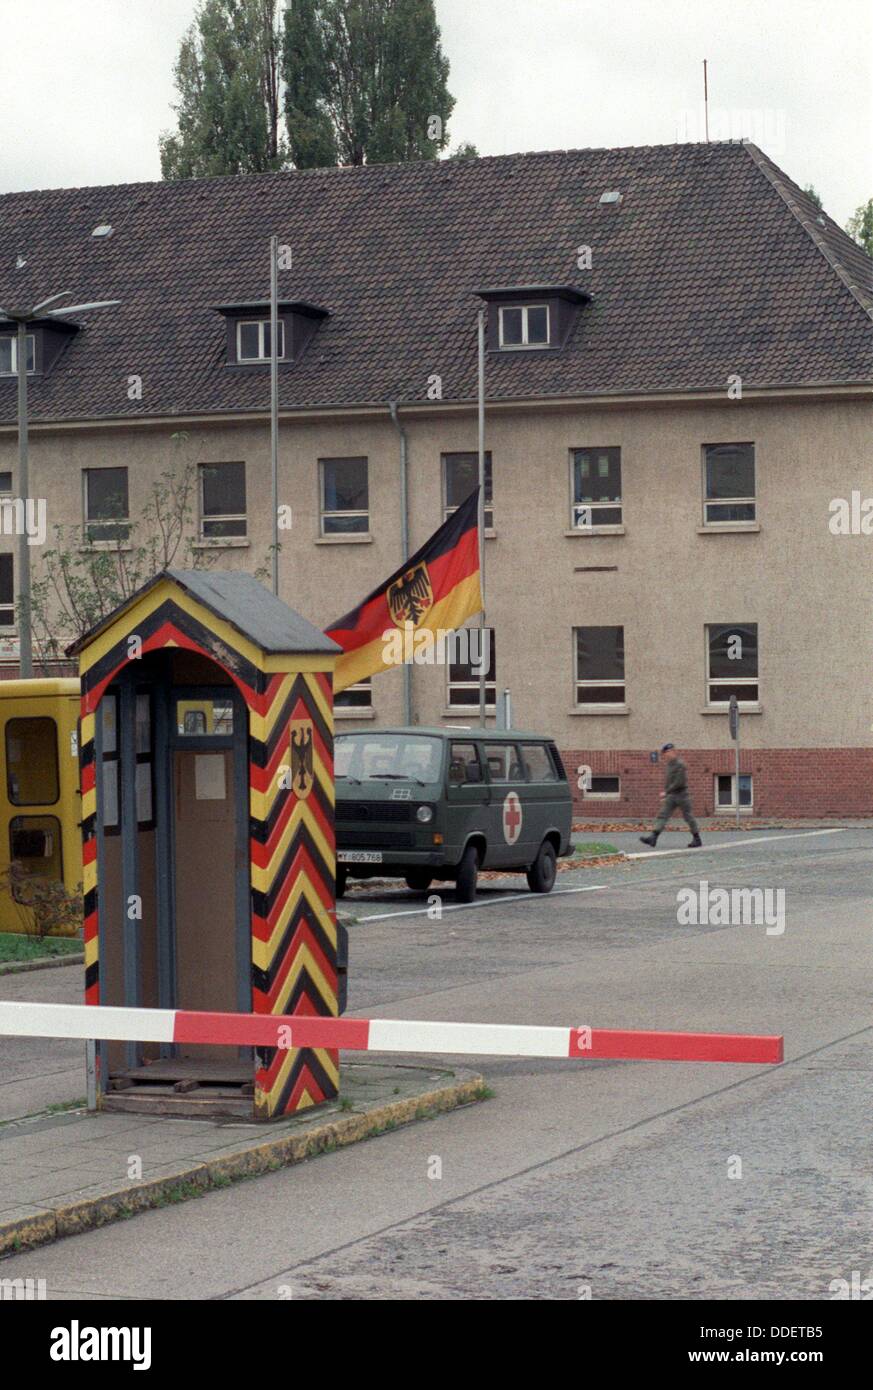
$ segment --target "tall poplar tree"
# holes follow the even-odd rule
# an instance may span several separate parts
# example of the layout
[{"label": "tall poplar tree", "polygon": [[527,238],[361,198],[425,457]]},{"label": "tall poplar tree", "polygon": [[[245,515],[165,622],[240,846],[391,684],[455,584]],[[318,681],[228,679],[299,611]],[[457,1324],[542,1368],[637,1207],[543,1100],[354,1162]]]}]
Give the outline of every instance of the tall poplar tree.
[{"label": "tall poplar tree", "polygon": [[183,39],[174,72],[179,101],[175,108],[179,130],[160,137],[162,177],[169,179],[268,171],[282,167],[288,158],[280,132],[280,91],[281,31],[277,0],[201,0],[193,22]]},{"label": "tall poplar tree", "polygon": [[329,163],[355,165],[435,158],[448,142],[448,121],[455,102],[448,89],[449,64],[442,51],[433,0],[293,0],[286,13],[283,54],[287,140],[296,167],[312,167]]}]

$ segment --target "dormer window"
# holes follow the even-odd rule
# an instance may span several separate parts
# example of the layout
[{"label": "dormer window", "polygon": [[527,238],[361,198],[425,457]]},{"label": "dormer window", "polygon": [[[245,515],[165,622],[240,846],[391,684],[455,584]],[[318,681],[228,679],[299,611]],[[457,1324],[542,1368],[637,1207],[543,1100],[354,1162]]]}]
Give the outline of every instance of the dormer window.
[{"label": "dormer window", "polygon": [[[270,361],[271,355],[270,319],[250,320],[237,321],[237,361],[241,363]],[[278,322],[278,359],[285,359],[285,324],[281,318]]]},{"label": "dormer window", "polygon": [[[226,328],[226,363],[228,367],[246,371],[261,370],[270,364],[271,346],[269,301],[247,301],[213,306],[224,317]],[[330,317],[327,309],[307,301],[297,300],[278,300],[277,360],[286,368],[298,362],[323,321]]]},{"label": "dormer window", "polygon": [[564,347],[574,329],[581,310],[591,299],[589,292],[570,285],[527,284],[484,288],[473,292],[487,304],[487,350],[494,353],[524,353],[528,351],[559,351]]},{"label": "dormer window", "polygon": [[548,346],[550,341],[550,317],[548,304],[501,306],[499,312],[499,342],[501,348]]},{"label": "dormer window", "polygon": [[[0,375],[18,375],[18,344],[17,335],[0,335]],[[27,352],[27,374],[35,373],[35,334],[26,334]]]}]

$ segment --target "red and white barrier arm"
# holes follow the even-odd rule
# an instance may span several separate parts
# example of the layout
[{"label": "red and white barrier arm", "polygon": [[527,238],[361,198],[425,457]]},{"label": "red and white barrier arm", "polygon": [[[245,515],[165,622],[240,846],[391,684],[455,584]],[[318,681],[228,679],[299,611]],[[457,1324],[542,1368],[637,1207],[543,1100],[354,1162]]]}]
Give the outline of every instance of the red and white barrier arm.
[{"label": "red and white barrier arm", "polygon": [[325,1048],[388,1053],[422,1053],[588,1059],[612,1059],[775,1064],[783,1062],[782,1036],[614,1030],[586,1027],[560,1027],[245,1014],[139,1008],[0,1002],[0,1035],[103,1040],[291,1048]]}]

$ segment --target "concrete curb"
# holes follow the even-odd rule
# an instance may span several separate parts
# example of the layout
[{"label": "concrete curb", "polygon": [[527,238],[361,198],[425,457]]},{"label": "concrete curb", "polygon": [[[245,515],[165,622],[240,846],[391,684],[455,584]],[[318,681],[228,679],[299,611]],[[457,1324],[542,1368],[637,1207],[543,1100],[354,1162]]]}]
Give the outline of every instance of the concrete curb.
[{"label": "concrete curb", "polygon": [[43,970],[63,966],[79,964],[84,964],[84,953],[71,953],[61,956],[35,958],[30,961],[13,961],[0,963],[0,976],[27,972],[33,970]]},{"label": "concrete curb", "polygon": [[203,1162],[185,1163],[159,1178],[139,1180],[53,1209],[33,1206],[17,1219],[0,1223],[0,1257],[53,1242],[163,1204],[189,1200],[241,1180],[277,1170],[333,1150],[486,1098],[486,1086],[482,1075],[464,1071],[449,1082],[413,1096],[378,1104],[367,1110],[338,1114],[311,1129],[242,1145],[237,1152]]}]

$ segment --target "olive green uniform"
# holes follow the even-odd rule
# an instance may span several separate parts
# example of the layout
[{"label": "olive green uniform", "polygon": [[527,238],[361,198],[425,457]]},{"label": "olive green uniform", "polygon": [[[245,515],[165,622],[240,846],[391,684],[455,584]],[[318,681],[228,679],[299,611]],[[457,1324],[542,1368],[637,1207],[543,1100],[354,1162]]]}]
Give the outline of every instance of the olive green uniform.
[{"label": "olive green uniform", "polygon": [[693,835],[699,835],[698,824],[693,814],[687,784],[687,768],[683,761],[678,757],[667,763],[664,797],[654,827],[654,834],[659,836],[674,811],[679,810]]}]

